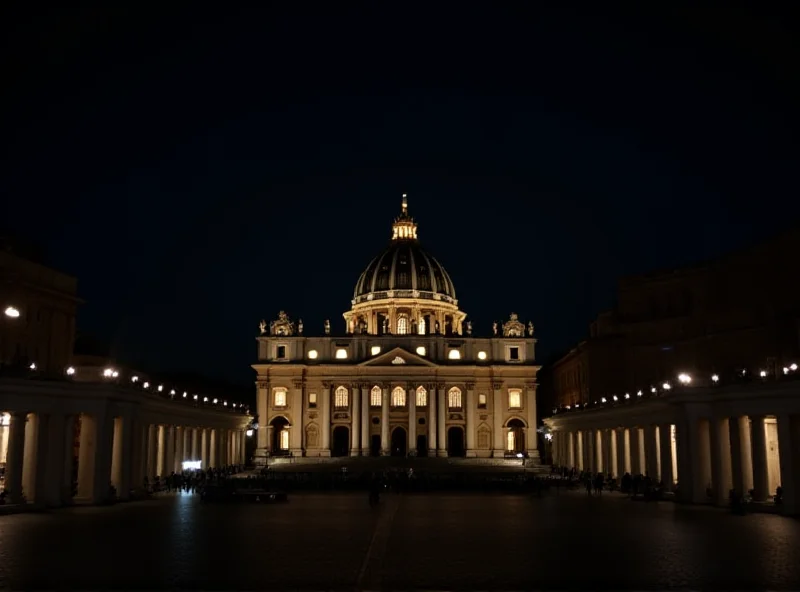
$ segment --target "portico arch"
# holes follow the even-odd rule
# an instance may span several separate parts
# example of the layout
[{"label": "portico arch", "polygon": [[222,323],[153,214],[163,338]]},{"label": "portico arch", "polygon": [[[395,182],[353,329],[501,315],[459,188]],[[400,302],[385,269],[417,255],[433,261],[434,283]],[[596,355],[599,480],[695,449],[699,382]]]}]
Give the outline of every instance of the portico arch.
[{"label": "portico arch", "polygon": [[271,453],[277,455],[284,454],[288,454],[289,450],[289,444],[290,440],[289,436],[291,425],[288,419],[282,415],[277,415],[268,424],[271,429],[270,440],[270,449]]},{"label": "portico arch", "polygon": [[506,449],[508,452],[521,453],[525,451],[526,430],[527,426],[524,420],[515,417],[510,419],[506,422],[507,434]]}]

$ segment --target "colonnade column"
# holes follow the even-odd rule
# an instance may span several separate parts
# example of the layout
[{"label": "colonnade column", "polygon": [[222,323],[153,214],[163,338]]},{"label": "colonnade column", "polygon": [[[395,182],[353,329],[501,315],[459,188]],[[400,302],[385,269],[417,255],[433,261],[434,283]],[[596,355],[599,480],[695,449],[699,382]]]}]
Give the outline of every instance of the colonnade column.
[{"label": "colonnade column", "polygon": [[711,449],[711,465],[712,473],[711,477],[716,505],[727,505],[729,491],[732,487],[731,452],[729,430],[729,418],[711,418],[710,423]]},{"label": "colonnade column", "polygon": [[790,515],[797,514],[800,510],[800,496],[798,490],[800,483],[800,440],[800,423],[797,416],[786,414],[780,414],[777,419],[780,472],[780,483],[782,488],[784,512]]},{"label": "colonnade column", "polygon": [[437,409],[436,403],[437,397],[436,385],[431,383],[429,390],[429,407],[428,430],[428,442],[429,454],[432,456],[436,456],[437,444]]},{"label": "colonnade column", "polygon": [[672,448],[671,424],[663,425],[659,426],[658,434],[659,438],[660,466],[660,480],[669,491],[673,490],[674,484]]},{"label": "colonnade column", "polygon": [[130,453],[131,447],[131,422],[129,416],[123,415],[113,419],[113,430],[112,443],[111,482],[116,490],[118,499],[129,499],[130,481],[131,457]]},{"label": "colonnade column", "polygon": [[65,496],[63,491],[66,449],[65,449],[67,418],[61,414],[55,414],[50,416],[48,429],[47,453],[45,474],[47,478],[46,484],[42,493],[42,500],[47,506],[54,507],[62,505]]},{"label": "colonnade column", "polygon": [[11,412],[9,420],[9,436],[7,453],[6,458],[5,489],[9,492],[10,503],[21,503],[23,499],[22,483],[24,460],[25,436],[25,428],[28,414],[20,412]]},{"label": "colonnade column", "polygon": [[644,441],[644,454],[645,474],[649,476],[654,482],[659,482],[660,470],[660,448],[659,429],[657,425],[650,424],[643,429]]},{"label": "colonnade column", "polygon": [[182,464],[184,456],[184,429],[181,425],[174,428],[175,434],[175,440],[172,470],[177,473],[181,472],[183,468]]},{"label": "colonnade column", "polygon": [[197,461],[201,459],[199,443],[200,430],[196,427],[191,428],[191,460]]},{"label": "colonnade column", "polygon": [[625,432],[625,428],[615,428],[613,431],[613,437],[616,447],[616,472],[615,477],[620,478],[627,472],[626,467],[626,455]]},{"label": "colonnade column", "polygon": [[567,435],[567,465],[570,470],[576,466],[576,442],[575,444],[576,437],[574,432],[568,432]]},{"label": "colonnade column", "polygon": [[409,384],[407,390],[409,419],[408,430],[408,450],[417,452],[417,438],[416,397],[416,391],[413,384]]},{"label": "colonnade column", "polygon": [[475,384],[473,381],[466,384],[467,389],[466,396],[466,457],[476,457],[476,422],[475,417],[476,413],[475,394],[474,390]]},{"label": "colonnade column", "polygon": [[749,490],[753,488],[753,476],[752,453],[750,430],[750,422],[747,416],[729,418],[732,479],[733,487],[740,495],[746,495]]},{"label": "colonnade column", "polygon": [[361,439],[360,432],[361,425],[360,416],[361,407],[360,402],[360,391],[358,383],[351,386],[352,397],[351,430],[351,437],[350,456],[359,456],[360,452]]},{"label": "colonnade column", "polygon": [[157,430],[157,456],[156,454],[157,462],[156,471],[155,476],[164,476],[166,447],[166,442],[165,425],[158,425]]},{"label": "colonnade column", "polygon": [[200,428],[200,457],[202,469],[206,470],[210,468],[209,447],[210,434],[208,428]]},{"label": "colonnade column", "polygon": [[181,462],[185,460],[194,460],[192,456],[192,436],[193,428],[184,426],[182,429],[182,451]]},{"label": "colonnade column", "polygon": [[448,403],[446,391],[446,385],[443,383],[438,383],[437,388],[439,393],[437,413],[438,415],[437,427],[438,431],[437,438],[437,443],[438,443],[436,456],[441,457],[447,457],[446,422],[446,412],[448,407]]},{"label": "colonnade column", "polygon": [[751,438],[752,454],[754,501],[766,501],[770,494],[769,487],[768,454],[765,419],[763,415],[751,416]]},{"label": "colonnade column", "polygon": [[384,384],[381,389],[382,396],[381,399],[381,456],[389,456],[391,451],[390,449],[389,428],[389,406],[390,408],[389,390]]},{"label": "colonnade column", "polygon": [[364,456],[369,456],[370,452],[370,438],[369,407],[370,404],[369,385],[363,383],[361,386],[361,454]]},{"label": "colonnade column", "polygon": [[248,464],[247,451],[246,442],[247,444],[247,436],[245,430],[241,430],[239,435],[240,437],[240,444],[239,463],[243,465]]},{"label": "colonnade column", "polygon": [[158,473],[158,435],[159,431],[158,426],[149,423],[147,430],[146,475],[151,482]]}]

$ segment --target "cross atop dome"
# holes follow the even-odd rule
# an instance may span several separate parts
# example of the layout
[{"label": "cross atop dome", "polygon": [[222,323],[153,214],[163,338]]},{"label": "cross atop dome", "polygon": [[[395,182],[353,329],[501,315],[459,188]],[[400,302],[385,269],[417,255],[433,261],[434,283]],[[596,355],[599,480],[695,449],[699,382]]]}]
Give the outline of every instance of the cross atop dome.
[{"label": "cross atop dome", "polygon": [[393,233],[392,240],[417,240],[417,223],[408,215],[408,207],[407,194],[402,194],[402,209],[401,214],[394,222],[392,226]]}]

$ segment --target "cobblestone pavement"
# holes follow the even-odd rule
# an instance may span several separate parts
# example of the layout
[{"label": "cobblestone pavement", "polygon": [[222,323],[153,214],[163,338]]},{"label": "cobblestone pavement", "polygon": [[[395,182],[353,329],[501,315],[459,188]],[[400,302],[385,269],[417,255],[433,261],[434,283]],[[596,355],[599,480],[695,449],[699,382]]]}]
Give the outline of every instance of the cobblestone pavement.
[{"label": "cobblestone pavement", "polygon": [[592,500],[573,493],[537,498],[515,495],[440,494],[386,496],[378,509],[369,508],[365,494],[297,494],[283,505],[204,505],[191,495],[168,496],[151,501],[100,508],[74,508],[47,513],[0,516],[0,587],[18,589],[202,588],[207,589],[343,589],[510,590],[552,588],[655,588],[800,589],[800,521],[762,514],[738,517],[713,509],[629,501],[617,495]]}]

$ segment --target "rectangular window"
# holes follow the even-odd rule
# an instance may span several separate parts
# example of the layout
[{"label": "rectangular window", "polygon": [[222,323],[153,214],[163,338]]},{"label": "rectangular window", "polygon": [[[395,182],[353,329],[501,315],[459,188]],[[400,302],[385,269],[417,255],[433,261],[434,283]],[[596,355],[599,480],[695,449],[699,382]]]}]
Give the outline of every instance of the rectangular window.
[{"label": "rectangular window", "polygon": [[481,409],[486,409],[487,405],[487,395],[484,393],[480,393],[478,399],[478,408]]},{"label": "rectangular window", "polygon": [[286,389],[280,388],[279,389],[275,389],[274,394],[274,407],[285,407],[287,403],[287,393]]},{"label": "rectangular window", "polygon": [[286,346],[282,345],[280,345],[276,347],[276,358],[279,359],[285,359],[286,357]]},{"label": "rectangular window", "polygon": [[317,406],[317,394],[315,393],[309,393],[308,398],[309,404],[309,408],[316,408]]},{"label": "rectangular window", "polygon": [[509,359],[512,360],[517,361],[520,359],[519,354],[519,348],[517,347],[510,347],[509,350]]},{"label": "rectangular window", "polygon": [[280,448],[283,450],[289,450],[289,430],[285,429],[280,432]]},{"label": "rectangular window", "polygon": [[518,389],[509,389],[508,394],[509,406],[508,404],[509,409],[521,409],[521,391]]}]

